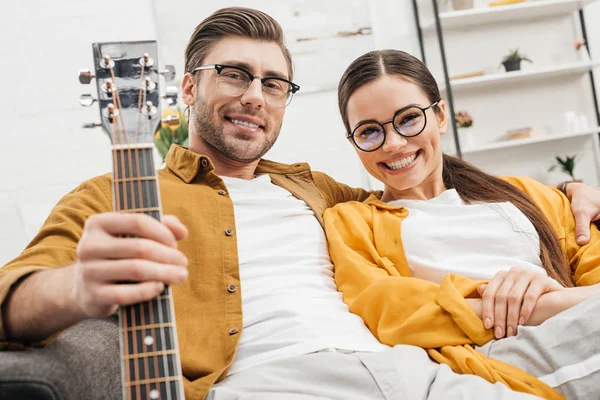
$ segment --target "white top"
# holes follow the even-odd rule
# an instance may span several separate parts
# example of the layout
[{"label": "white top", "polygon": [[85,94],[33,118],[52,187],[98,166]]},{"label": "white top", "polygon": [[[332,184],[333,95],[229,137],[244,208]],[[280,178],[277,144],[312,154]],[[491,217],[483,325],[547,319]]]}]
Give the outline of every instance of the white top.
[{"label": "white top", "polygon": [[305,354],[329,348],[359,351],[378,351],[388,348],[376,340],[359,316],[350,313],[335,285],[333,267],[328,251],[324,230],[307,204],[284,189],[273,184],[267,174],[251,180],[223,177],[234,205],[241,284],[243,328],[236,356],[229,374],[276,359]]},{"label": "white top", "polygon": [[541,263],[539,237],[534,227],[527,217],[510,202],[466,204],[461,200],[455,189],[450,189],[435,198],[427,200],[396,200],[388,203],[407,207],[409,215],[401,224],[402,241],[410,268],[414,277],[438,283],[450,272],[477,280],[490,280],[498,272],[515,266],[546,274]]}]

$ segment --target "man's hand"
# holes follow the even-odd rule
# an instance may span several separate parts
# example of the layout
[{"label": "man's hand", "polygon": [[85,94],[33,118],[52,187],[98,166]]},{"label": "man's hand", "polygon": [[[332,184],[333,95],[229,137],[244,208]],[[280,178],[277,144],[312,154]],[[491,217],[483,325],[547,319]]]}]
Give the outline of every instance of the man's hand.
[{"label": "man's hand", "polygon": [[105,213],[92,216],[87,221],[77,249],[78,262],[69,266],[33,273],[17,285],[6,299],[4,335],[12,340],[31,341],[42,340],[87,318],[100,318],[108,316],[115,312],[118,306],[134,304],[152,299],[162,292],[165,284],[181,283],[187,278],[187,259],[177,248],[177,241],[187,237],[187,229],[174,217],[165,216],[162,223],[144,214]]},{"label": "man's hand", "polygon": [[573,182],[568,184],[566,188],[567,196],[571,202],[571,208],[576,221],[576,240],[579,245],[584,245],[588,243],[590,239],[590,224],[600,220],[600,191],[582,183]]},{"label": "man's hand", "polygon": [[72,288],[72,299],[84,318],[100,318],[108,316],[115,312],[119,306],[128,305],[150,300],[160,294],[164,289],[164,285],[182,283],[187,277],[187,259],[177,248],[177,241],[187,237],[187,230],[176,217],[164,216],[162,223],[144,214],[105,213],[92,216],[87,221],[77,249],[78,261],[75,267],[75,276]]}]

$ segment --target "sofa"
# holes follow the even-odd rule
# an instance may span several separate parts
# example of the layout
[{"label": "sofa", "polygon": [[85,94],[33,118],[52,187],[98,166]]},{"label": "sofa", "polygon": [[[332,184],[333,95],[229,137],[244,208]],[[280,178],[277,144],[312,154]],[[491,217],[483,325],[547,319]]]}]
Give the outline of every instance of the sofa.
[{"label": "sofa", "polygon": [[0,400],[79,400],[122,399],[118,323],[115,316],[106,319],[96,320],[86,320],[66,330],[54,341],[43,347],[28,347],[20,349],[0,351]]}]

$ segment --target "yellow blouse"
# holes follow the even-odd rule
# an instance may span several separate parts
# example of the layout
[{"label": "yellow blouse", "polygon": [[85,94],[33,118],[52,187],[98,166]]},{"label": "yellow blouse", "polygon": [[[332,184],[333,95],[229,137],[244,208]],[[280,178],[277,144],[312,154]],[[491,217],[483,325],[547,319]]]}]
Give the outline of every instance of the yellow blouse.
[{"label": "yellow blouse", "polygon": [[[336,283],[351,311],[361,316],[371,331],[382,343],[390,345],[407,344],[424,348],[435,361],[449,365],[457,373],[475,374],[491,382],[501,382],[513,389],[549,399],[564,398],[561,394],[526,372],[506,363],[489,358],[473,349],[472,344],[481,346],[493,339],[493,331],[485,329],[482,322],[467,304],[465,298],[479,298],[476,288],[481,282],[450,274],[439,285],[412,277],[405,255],[401,238],[401,222],[410,213],[405,207],[388,205],[371,196],[363,202],[352,202],[339,204],[325,212],[324,218],[331,256],[335,266]],[[572,276],[577,286],[600,283],[600,232],[592,225],[590,243],[582,247],[576,243],[575,222],[567,198],[557,190],[543,185],[531,179],[510,177],[504,179],[526,193],[539,206],[554,228],[563,251],[572,269]]]}]

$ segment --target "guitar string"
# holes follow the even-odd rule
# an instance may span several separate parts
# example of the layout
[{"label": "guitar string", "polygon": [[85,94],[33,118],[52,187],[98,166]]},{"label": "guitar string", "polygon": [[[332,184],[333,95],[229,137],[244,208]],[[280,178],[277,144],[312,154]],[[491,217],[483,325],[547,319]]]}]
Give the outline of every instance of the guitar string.
[{"label": "guitar string", "polygon": [[[113,115],[113,125],[117,125],[117,134],[119,138],[119,144],[129,144],[129,143],[126,133],[125,119],[120,99],[119,90],[118,90],[113,66],[109,64],[108,66],[113,83],[113,95],[118,113],[118,117],[115,121],[115,115]],[[127,155],[129,163],[127,165],[123,153],[127,151],[125,147],[121,151],[121,163],[122,173],[126,179],[127,177],[128,167],[132,170],[131,155],[130,150]],[[127,200],[127,182],[122,182],[123,190],[123,209],[127,210],[129,204]],[[140,381],[139,377],[138,360],[134,358],[133,363],[133,373],[134,377],[133,381]],[[135,323],[136,318],[134,305],[125,307],[125,313],[130,312],[132,326]],[[134,352],[138,352],[137,337],[137,333],[132,331],[132,348]],[[135,387],[136,399],[141,399],[141,387],[136,384]],[[135,208],[135,201],[134,196],[131,197],[132,205]],[[120,185],[117,183],[117,191],[120,191]],[[123,129],[121,130],[119,124],[114,124],[119,121]],[[130,367],[128,360],[126,368]]]},{"label": "guitar string", "polygon": [[[134,319],[130,312],[130,307],[120,307],[121,317],[122,322],[125,329],[122,334],[124,338],[126,352],[135,351],[133,341],[135,339],[134,332],[131,333],[132,337],[130,342],[128,330],[129,326],[134,324]],[[125,185],[123,182],[123,188],[118,182],[115,186],[115,191],[118,199],[116,209],[114,210],[119,211],[127,207]],[[122,176],[125,170],[123,154],[121,153],[125,150],[121,150],[115,158],[117,166],[115,171],[117,175]],[[123,359],[123,363],[126,371],[126,379],[129,381],[137,381],[135,369],[131,371],[129,361]],[[117,120],[120,116],[113,115],[113,128],[116,128],[117,145],[123,143],[122,133]],[[127,393],[127,398],[132,400],[133,394],[130,389]],[[121,201],[121,194],[123,194],[123,204]],[[135,363],[135,359],[131,362]],[[121,162],[119,165],[119,158]],[[117,151],[115,147],[115,152]]]},{"label": "guitar string", "polygon": [[[157,301],[157,310],[159,313],[159,325],[158,332],[160,336],[162,350],[160,353],[162,354],[164,367],[164,371],[167,377],[171,376],[168,360],[168,355],[166,354],[167,348],[165,337],[166,333],[163,318],[163,314],[162,299],[159,297],[150,301],[150,305],[152,306],[154,301]],[[141,118],[141,106],[146,103],[142,101],[142,96],[145,95],[146,91],[142,91],[145,67],[142,67],[141,80],[138,102],[138,125],[136,128],[136,141],[137,143],[140,128]],[[144,170],[150,173],[155,174],[151,157],[152,153],[148,155],[146,150],[147,157],[142,161],[144,165]],[[150,197],[153,201],[153,205],[159,205],[157,189],[153,191],[150,191]],[[171,394],[170,385],[168,381],[163,382],[165,386],[165,392],[167,395],[167,399],[171,399]],[[154,355],[155,366],[156,368],[155,373],[160,374],[158,367],[158,357]],[[151,116],[149,116],[147,120],[147,128],[148,132],[151,132]],[[163,219],[159,210],[159,220]],[[157,384],[160,390],[161,381]],[[164,288],[168,293],[168,285]],[[152,319],[154,313],[152,308]]]},{"label": "guitar string", "polygon": [[[155,300],[157,301],[157,307],[159,314],[159,327],[158,332],[160,336],[164,369],[166,377],[170,377],[171,375],[168,359],[169,355],[165,352],[169,350],[167,347],[165,327],[163,319],[163,306],[161,296],[160,294]],[[154,201],[153,205],[159,206],[158,194],[158,186],[156,186],[156,190],[152,191],[151,196]],[[165,392],[167,395],[167,399],[171,400],[171,394],[168,382],[168,380],[163,383],[165,386]],[[150,155],[147,159],[148,163],[153,174],[157,174],[153,167],[152,158],[151,160]],[[150,116],[146,120],[148,125],[147,128],[148,132],[151,132],[152,127]],[[162,214],[159,209],[159,221],[162,221]],[[165,285],[165,292],[168,292],[168,285]],[[159,382],[159,388],[162,383]]]},{"label": "guitar string", "polygon": [[[113,116],[112,129],[112,136],[111,136],[113,148],[112,147],[113,157],[113,180],[116,181],[114,191],[115,202],[114,207],[116,211],[120,208],[120,191],[118,185],[118,179],[117,175],[119,174],[118,169],[118,156],[116,147],[117,143],[117,124],[115,122]],[[127,315],[125,310],[123,307],[119,307],[119,311],[121,324],[123,345],[124,351],[128,351],[129,347],[128,328]],[[130,372],[122,353],[122,364],[124,365],[126,381],[131,381]],[[128,400],[131,397],[124,384],[123,390],[127,395]]]},{"label": "guitar string", "polygon": [[[142,65],[140,77],[140,86],[138,96],[138,108],[135,140],[135,144],[138,144],[139,139],[141,111],[143,97],[145,96],[146,91],[143,91],[145,69],[145,65]],[[146,387],[146,393],[149,397],[154,388],[149,376],[150,372],[149,364],[149,360],[145,357],[143,362],[146,379],[148,383]],[[143,177],[148,172],[143,159],[144,169],[140,170],[140,159],[139,146],[135,146],[135,154],[136,166],[139,178]],[[138,197],[140,200],[140,207],[141,209],[145,208],[144,201],[145,199],[142,193],[142,179],[137,179],[138,193]],[[146,313],[141,304],[140,307],[141,319],[143,320],[143,324],[147,324],[147,319],[151,318]],[[141,347],[145,349],[149,346],[153,352],[154,350],[154,339],[152,342],[151,347],[146,344],[145,339],[139,338],[145,346]],[[153,338],[152,331],[148,335],[148,329],[146,329],[144,337],[146,335]],[[148,308],[151,311],[152,300],[150,300]],[[142,154],[144,154],[144,150],[142,150]],[[145,185],[149,184],[147,181]]]}]

